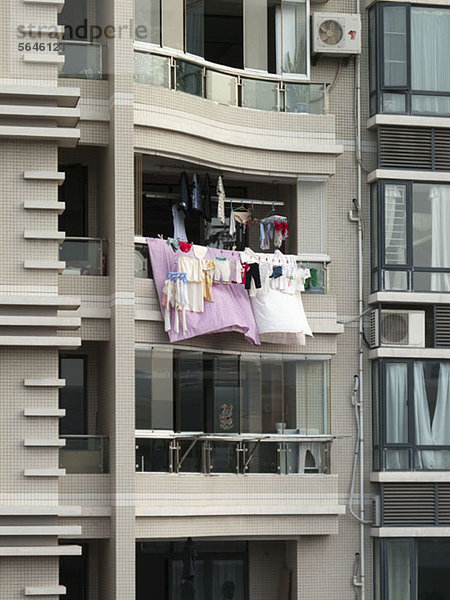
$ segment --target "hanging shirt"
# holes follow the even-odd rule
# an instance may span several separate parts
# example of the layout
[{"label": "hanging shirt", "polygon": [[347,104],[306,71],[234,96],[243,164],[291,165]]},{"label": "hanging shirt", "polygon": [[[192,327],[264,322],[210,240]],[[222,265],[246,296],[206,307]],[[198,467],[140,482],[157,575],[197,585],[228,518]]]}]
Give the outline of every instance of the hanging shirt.
[{"label": "hanging shirt", "polygon": [[174,232],[173,236],[176,240],[183,241],[187,242],[187,236],[185,228],[184,219],[185,221],[185,215],[183,211],[178,209],[176,203],[172,207],[173,222]]},{"label": "hanging shirt", "polygon": [[178,203],[178,209],[183,211],[185,215],[190,212],[191,204],[191,200],[189,192],[189,186],[188,177],[186,172],[182,172],[180,178],[180,197]]},{"label": "hanging shirt", "polygon": [[217,216],[221,223],[225,225],[225,201],[226,199],[224,186],[222,177],[220,175],[217,182],[216,191],[218,198]]},{"label": "hanging shirt", "polygon": [[192,213],[201,215],[203,213],[202,198],[202,190],[196,173],[194,173],[193,178],[192,204]]},{"label": "hanging shirt", "polygon": [[186,273],[187,280],[187,310],[201,313],[204,311],[203,274],[202,261],[194,257],[183,255],[178,256],[178,271]]}]

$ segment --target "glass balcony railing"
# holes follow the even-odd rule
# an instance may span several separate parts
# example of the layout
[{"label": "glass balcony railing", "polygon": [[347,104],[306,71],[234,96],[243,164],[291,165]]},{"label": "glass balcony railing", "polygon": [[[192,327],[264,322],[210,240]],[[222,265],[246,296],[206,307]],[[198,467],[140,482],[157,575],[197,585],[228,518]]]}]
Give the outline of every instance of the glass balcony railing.
[{"label": "glass balcony railing", "polygon": [[59,467],[65,469],[67,473],[100,474],[109,472],[108,443],[108,438],[105,436],[95,436],[70,435],[61,437],[66,441],[65,447],[60,448],[59,455]]},{"label": "glass balcony railing", "polygon": [[135,82],[183,92],[223,104],[267,111],[316,114],[325,114],[325,105],[326,89],[324,84],[297,83],[274,79],[269,80],[221,71],[188,61],[165,55],[135,51]]},{"label": "glass balcony railing", "polygon": [[137,278],[148,279],[152,278],[151,264],[149,258],[148,247],[147,243],[140,242],[135,244],[135,277]]},{"label": "glass balcony railing", "polygon": [[167,437],[160,437],[156,436],[136,439],[136,471],[141,472],[201,473],[207,474],[224,473],[246,474],[251,473],[296,474],[330,474],[330,450],[332,437],[328,435],[273,435],[255,434],[251,435],[189,434],[173,434]]},{"label": "glass balcony railing", "polygon": [[98,238],[78,238],[73,237],[66,238],[60,246],[59,256],[61,261],[65,261],[66,267],[63,273],[68,274],[98,276],[106,275],[106,241]]},{"label": "glass balcony railing", "polygon": [[103,75],[103,67],[102,46],[91,42],[73,41],[66,40],[59,43],[60,53],[64,55],[65,61],[59,76],[65,78],[97,79],[102,79]]}]

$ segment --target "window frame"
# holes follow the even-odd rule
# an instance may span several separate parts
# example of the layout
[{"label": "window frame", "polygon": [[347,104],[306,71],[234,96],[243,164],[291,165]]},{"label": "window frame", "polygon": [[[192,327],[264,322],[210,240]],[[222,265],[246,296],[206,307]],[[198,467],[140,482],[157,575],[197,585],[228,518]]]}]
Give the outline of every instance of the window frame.
[{"label": "window frame", "polygon": [[[405,2],[381,2],[369,10],[374,17],[375,41],[375,56],[369,60],[369,65],[375,65],[375,90],[371,90],[369,85],[369,101],[370,115],[381,114],[425,116],[430,117],[442,115],[450,117],[450,113],[428,113],[412,112],[412,96],[425,96],[450,97],[450,92],[418,90],[412,89],[411,33],[411,7],[416,6]],[[384,9],[390,7],[404,7],[406,12],[406,35],[407,43],[406,52],[407,74],[407,84],[403,86],[390,86],[385,84],[384,57]],[[383,111],[383,96],[385,92],[402,94],[405,98],[405,111]],[[432,10],[450,10],[448,6],[440,6],[416,5]],[[369,48],[373,49],[369,27]],[[370,102],[375,96],[375,108]]]},{"label": "window frame", "polygon": [[[450,185],[442,182],[390,179],[388,180],[379,180],[372,184],[370,194],[371,212],[373,208],[373,203],[378,204],[375,208],[378,219],[376,231],[371,230],[371,248],[377,242],[377,257],[378,265],[374,265],[374,257],[371,251],[371,292],[390,292],[409,293],[413,292],[428,293],[445,293],[444,291],[427,289],[416,289],[414,273],[430,273],[428,274],[450,273],[450,268],[415,266],[414,261],[414,234],[413,225],[414,203],[414,185],[424,185],[435,186]],[[387,185],[401,185],[406,187],[406,263],[401,265],[390,265],[386,263],[385,250],[385,190]],[[400,272],[405,272],[407,276],[407,289],[401,290],[390,290],[384,286],[384,274],[389,271]],[[375,279],[377,286],[373,286]],[[374,235],[378,236],[376,241]],[[376,191],[373,193],[374,187]]]},{"label": "window frame", "polygon": [[[416,468],[416,455],[417,451],[438,450],[450,450],[450,446],[433,446],[417,445],[415,439],[414,389],[414,365],[418,362],[443,362],[450,363],[450,360],[430,358],[415,359],[411,358],[381,358],[371,364],[378,365],[378,376],[374,373],[376,369],[372,365],[372,394],[376,393],[374,387],[378,387],[378,415],[375,414],[376,408],[372,402],[372,436],[375,443],[376,425],[378,423],[378,443],[373,445],[373,467],[375,471],[384,472],[394,472],[403,471],[406,469],[386,469],[386,450],[408,450],[408,472],[446,472],[450,469],[438,469]],[[403,443],[390,443],[386,442],[387,432],[387,364],[402,364],[407,363],[407,393],[408,441]]]},{"label": "window frame", "polygon": [[[177,359],[175,352],[202,352],[202,361],[214,359],[218,356],[236,356],[238,360],[237,373],[237,382],[239,409],[239,418],[238,431],[229,435],[242,435],[261,432],[243,431],[242,426],[243,422],[244,408],[241,383],[242,361],[248,358],[249,354],[244,352],[225,352],[212,349],[198,349],[166,346],[160,345],[136,344],[135,352],[147,351],[150,359],[152,350],[173,350],[172,356],[173,366],[173,429],[152,428],[148,430],[142,430],[136,429],[136,431],[169,431],[173,433],[185,433],[180,427],[180,399],[176,392],[179,379],[175,376]],[[295,358],[299,361],[312,362],[318,361],[323,364],[323,380],[321,384],[323,391],[323,402],[322,411],[324,432],[317,435],[330,435],[331,423],[331,412],[330,365],[331,355],[308,355]],[[213,433],[214,404],[208,396],[205,387],[203,393],[202,405],[203,433]],[[257,353],[250,355],[259,358],[274,356],[279,357],[282,368],[282,377],[284,377],[283,358],[293,355],[267,355]],[[284,396],[282,410],[284,411],[288,400]],[[149,409],[152,401],[150,389],[149,398]],[[309,397],[306,401],[309,405],[312,401]],[[261,407],[264,402],[261,394]],[[298,396],[295,401],[298,402]],[[260,385],[262,386],[262,379]]]}]

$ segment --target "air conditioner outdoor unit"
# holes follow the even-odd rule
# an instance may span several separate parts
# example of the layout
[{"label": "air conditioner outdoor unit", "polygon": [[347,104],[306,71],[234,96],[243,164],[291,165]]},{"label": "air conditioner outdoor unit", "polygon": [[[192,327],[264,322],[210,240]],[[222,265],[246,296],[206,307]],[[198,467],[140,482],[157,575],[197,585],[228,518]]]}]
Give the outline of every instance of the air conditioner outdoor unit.
[{"label": "air conditioner outdoor unit", "polygon": [[414,310],[389,310],[381,309],[381,312],[375,310],[370,313],[370,346],[373,348],[381,346],[408,347],[425,348],[425,312]]},{"label": "air conditioner outdoor unit", "polygon": [[361,22],[360,15],[356,14],[338,13],[313,13],[312,18],[312,50],[313,54],[319,54],[329,56],[337,55],[341,56],[361,54]]}]

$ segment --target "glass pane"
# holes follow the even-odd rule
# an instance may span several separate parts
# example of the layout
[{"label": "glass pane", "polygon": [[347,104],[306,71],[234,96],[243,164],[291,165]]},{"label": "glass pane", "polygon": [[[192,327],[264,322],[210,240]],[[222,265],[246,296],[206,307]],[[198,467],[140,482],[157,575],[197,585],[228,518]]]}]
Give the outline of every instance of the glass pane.
[{"label": "glass pane", "polygon": [[260,443],[248,443],[247,446],[246,460],[249,460],[247,471],[249,473],[279,473],[278,465],[279,457],[278,444],[276,443],[262,442]]},{"label": "glass pane", "polygon": [[421,600],[434,599],[432,600],[445,599],[450,588],[450,570],[448,566],[450,563],[450,540],[446,539],[416,539],[417,555],[417,599]]},{"label": "glass pane", "polygon": [[372,411],[373,419],[373,445],[378,446],[380,442],[379,427],[380,411],[379,398],[379,363],[375,361],[372,365],[372,399],[373,407]]},{"label": "glass pane", "polygon": [[241,431],[247,433],[258,433],[262,432],[262,415],[261,392],[261,364],[259,356],[242,358],[241,359],[240,371],[241,375]]},{"label": "glass pane", "polygon": [[155,44],[161,44],[161,27],[160,0],[135,0],[135,39],[139,41],[147,42]]},{"label": "glass pane", "polygon": [[377,268],[378,264],[378,196],[378,192],[377,185],[373,184],[370,189],[371,197],[371,261],[371,265],[372,269]]},{"label": "glass pane", "polygon": [[415,453],[415,470],[450,470],[450,450],[420,450]]},{"label": "glass pane", "polygon": [[208,61],[236,68],[243,68],[243,0],[207,0],[186,0],[186,51],[203,57]]},{"label": "glass pane", "polygon": [[219,356],[214,359],[214,379],[213,383],[214,405],[214,411],[213,422],[211,430],[218,433],[239,433],[240,421],[240,404],[239,381],[239,358],[236,356]]},{"label": "glass pane", "polygon": [[194,472],[198,473],[202,472],[202,444],[198,442],[192,447],[191,446],[192,440],[178,441],[180,447],[179,454],[179,459],[184,458],[180,466],[180,472]]},{"label": "glass pane", "polygon": [[262,431],[265,433],[282,433],[287,424],[283,422],[283,371],[281,358],[267,358],[263,356],[262,359]]},{"label": "glass pane", "polygon": [[380,544],[380,540],[375,538],[374,543],[374,587],[375,591],[374,596],[374,600],[381,600],[381,570],[380,566],[381,560],[380,551],[381,553]]},{"label": "glass pane", "polygon": [[203,355],[201,352],[179,351],[174,376],[176,388],[177,407],[177,430],[186,432],[193,431],[204,431],[203,410],[204,384],[204,377],[211,377],[211,372],[204,373],[203,366]]},{"label": "glass pane", "polygon": [[211,100],[224,104],[231,105],[237,105],[237,79],[236,77],[213,71],[207,69],[206,76],[206,97]]},{"label": "glass pane", "polygon": [[[295,425],[299,433],[308,435],[323,434],[328,433],[328,366],[327,361],[301,361],[294,362],[296,370],[297,406]],[[291,407],[287,397],[286,406],[286,414],[288,414],[290,422],[293,422]]]},{"label": "glass pane", "polygon": [[236,444],[227,442],[219,442],[215,441],[211,443],[211,453],[210,457],[211,467],[211,473],[237,473],[237,459]]},{"label": "glass pane", "polygon": [[282,0],[276,3],[275,19],[276,35],[276,57],[277,73],[287,73],[302,74],[306,73],[306,2],[301,0],[292,0],[288,1]]},{"label": "glass pane", "polygon": [[67,473],[74,473],[99,474],[108,472],[107,459],[107,439],[99,437],[79,438],[80,437],[72,438],[67,438],[65,447],[61,448],[59,452],[59,467],[65,469]]},{"label": "glass pane", "polygon": [[157,350],[153,349],[151,356],[151,429],[173,430],[174,426],[173,413],[173,358],[171,350]]},{"label": "glass pane", "polygon": [[448,229],[450,221],[450,185],[413,184],[413,255],[414,265],[424,267],[450,268],[450,240],[448,234]]},{"label": "glass pane", "polygon": [[278,111],[278,84],[270,81],[262,81],[254,79],[242,79],[242,106],[261,110],[274,111]]},{"label": "glass pane", "polygon": [[169,58],[167,57],[155,55],[139,52],[135,52],[134,57],[134,78],[136,83],[153,85],[168,88],[170,80],[169,77]]},{"label": "glass pane", "polygon": [[285,108],[286,112],[317,114],[324,114],[325,110],[325,93],[323,85],[305,84],[299,84],[285,83],[285,90],[286,106]]},{"label": "glass pane", "polygon": [[203,68],[188,62],[177,60],[176,65],[176,89],[196,96],[203,97]]},{"label": "glass pane", "polygon": [[212,560],[212,594],[208,595],[211,600],[220,600],[224,599],[241,600],[245,600],[245,564],[243,560]]},{"label": "glass pane", "polygon": [[140,472],[169,472],[169,440],[157,440],[144,439],[136,439],[136,470]]},{"label": "glass pane", "polygon": [[384,29],[383,36],[384,61],[384,85],[392,87],[401,87],[407,85],[407,40],[406,7],[402,6],[384,6],[383,9]]},{"label": "glass pane", "polygon": [[412,107],[411,109],[413,114],[424,114],[422,115],[433,114],[443,116],[450,116],[450,97],[446,96],[440,96],[412,95]]},{"label": "glass pane", "polygon": [[64,64],[59,74],[60,77],[90,79],[102,79],[102,46],[98,44],[85,43],[79,42],[62,42],[59,44],[61,52],[65,58]]},{"label": "glass pane", "polygon": [[384,270],[383,273],[384,284],[383,287],[384,290],[401,291],[408,291],[409,287],[408,282],[408,272],[404,271],[392,271]]},{"label": "glass pane", "polygon": [[408,363],[391,363],[387,362],[385,367],[386,369],[386,379],[385,383],[386,387],[386,413],[385,417],[386,427],[386,441],[388,444],[403,443],[408,443]]},{"label": "glass pane", "polygon": [[411,588],[410,579],[411,575],[410,570],[410,543],[407,541],[389,541],[386,542],[387,550],[387,557],[386,566],[388,573],[387,584],[389,600],[410,600]]},{"label": "glass pane", "polygon": [[409,462],[409,450],[386,449],[384,455],[385,453],[385,469],[388,470],[402,470],[402,471],[410,469]]},{"label": "glass pane", "polygon": [[378,272],[376,271],[372,273],[371,280],[371,291],[378,291]]},{"label": "glass pane", "polygon": [[60,260],[66,262],[66,267],[63,272],[65,274],[70,274],[96,276],[102,276],[104,273],[103,247],[102,240],[82,240],[78,239],[74,240],[68,238],[61,244],[59,254]]},{"label": "glass pane", "polygon": [[443,91],[450,92],[450,39],[449,35],[450,27],[450,11],[446,9],[439,9],[411,6],[411,63],[412,89],[424,91]]},{"label": "glass pane", "polygon": [[376,82],[377,76],[376,72],[377,56],[376,47],[377,49],[376,36],[376,12],[374,7],[369,10],[368,14],[369,30],[369,91],[373,93],[376,89]]},{"label": "glass pane", "polygon": [[151,429],[151,351],[137,350],[135,354],[135,409],[136,429]]},{"label": "glass pane", "polygon": [[268,0],[244,0],[244,65],[246,69],[256,69],[262,71],[268,71],[268,38],[274,36],[269,36],[269,21]]},{"label": "glass pane", "polygon": [[305,293],[314,294],[319,294],[326,293],[326,265],[323,263],[307,263],[309,266],[303,265],[305,268],[309,268],[311,277],[305,281]]},{"label": "glass pane", "polygon": [[406,264],[407,260],[407,218],[406,195],[406,185],[397,185],[389,184],[384,186],[384,201],[385,217],[384,221],[385,233],[385,264],[390,265],[395,265]]},{"label": "glass pane", "polygon": [[446,292],[450,292],[450,273],[436,273],[415,271],[413,275],[414,277],[414,291],[423,291]]},{"label": "glass pane", "polygon": [[66,410],[66,415],[59,422],[60,435],[70,435],[87,434],[86,398],[85,379],[87,375],[85,371],[85,358],[80,356],[60,357],[60,377],[66,381],[65,387],[61,388],[59,394],[59,407]]},{"label": "glass pane", "polygon": [[387,93],[383,93],[382,97],[383,99],[383,107],[382,112],[387,113],[406,113],[406,96],[402,94]]}]

